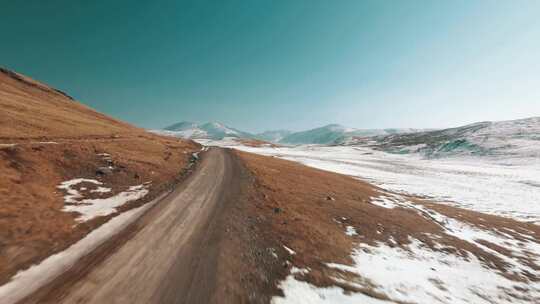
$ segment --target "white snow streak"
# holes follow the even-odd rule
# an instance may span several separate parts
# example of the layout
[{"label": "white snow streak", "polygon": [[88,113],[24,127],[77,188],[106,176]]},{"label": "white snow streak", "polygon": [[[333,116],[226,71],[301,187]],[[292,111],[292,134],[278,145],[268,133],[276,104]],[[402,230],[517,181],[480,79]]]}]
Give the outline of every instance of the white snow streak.
[{"label": "white snow streak", "polygon": [[284,249],[291,255],[295,255],[296,253],[295,251],[284,245],[283,244]]}]

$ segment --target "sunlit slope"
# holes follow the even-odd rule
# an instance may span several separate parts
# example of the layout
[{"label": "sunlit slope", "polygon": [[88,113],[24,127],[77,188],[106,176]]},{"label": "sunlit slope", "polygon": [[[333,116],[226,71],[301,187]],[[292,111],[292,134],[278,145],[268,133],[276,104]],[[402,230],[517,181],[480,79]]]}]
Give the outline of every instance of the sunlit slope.
[{"label": "sunlit slope", "polygon": [[95,111],[73,99],[64,93],[20,74],[4,69],[0,69],[0,138],[22,138],[45,137],[49,138],[60,137],[101,136],[139,132],[143,131],[128,124],[117,120]]}]

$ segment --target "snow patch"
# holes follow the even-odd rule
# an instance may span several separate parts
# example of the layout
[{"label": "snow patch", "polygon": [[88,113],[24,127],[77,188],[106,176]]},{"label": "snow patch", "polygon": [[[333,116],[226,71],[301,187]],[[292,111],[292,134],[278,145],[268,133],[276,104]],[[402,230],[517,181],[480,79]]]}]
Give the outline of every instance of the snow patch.
[{"label": "snow patch", "polygon": [[320,288],[306,282],[297,280],[293,275],[289,275],[284,281],[280,282],[279,287],[284,292],[284,297],[277,296],[271,299],[271,304],[303,304],[307,303],[312,304],[318,304],[322,303],[329,304],[386,304],[393,303],[373,298],[360,293],[345,293],[343,289],[338,287],[334,287]]},{"label": "snow patch", "polygon": [[292,266],[290,272],[292,274],[299,274],[304,275],[309,273],[310,271],[310,269],[308,268],[298,268],[294,266]]},{"label": "snow patch", "polygon": [[394,200],[389,197],[382,195],[384,196],[374,197],[376,198],[371,198],[371,203],[380,207],[386,208],[388,209],[392,209],[398,206]]},{"label": "snow patch", "polygon": [[356,230],[353,226],[346,226],[346,230],[345,234],[348,236],[353,236],[358,235],[357,231]]},{"label": "snow patch", "polygon": [[90,191],[92,193],[106,193],[111,192],[112,189],[111,188],[101,187],[102,186],[98,187],[97,188]]},{"label": "snow patch", "polygon": [[[149,192],[146,185],[131,186],[125,191],[108,198],[86,199],[81,194],[74,186],[83,182],[92,183],[98,185],[102,185],[102,183],[96,180],[80,178],[62,182],[57,188],[67,191],[64,197],[65,205],[62,210],[66,212],[76,212],[80,214],[76,219],[79,222],[84,222],[99,216],[105,216],[113,213],[117,211],[116,208],[121,206],[128,202],[137,200],[143,198]],[[110,192],[111,189],[102,187],[98,187],[98,188],[89,192],[102,193]]]},{"label": "snow patch", "polygon": [[[411,243],[405,248],[392,247],[380,242],[375,247],[363,244],[353,253],[354,266],[350,266],[338,264],[327,264],[329,267],[356,274],[375,285],[374,290],[389,297],[393,300],[414,303],[507,303],[515,303],[520,300],[524,303],[534,303],[540,296],[540,286],[538,282],[518,282],[510,280],[486,267],[476,256],[468,253],[466,257],[449,254],[442,251],[434,251],[418,240],[410,239]],[[354,286],[362,285],[362,280],[350,283]]]},{"label": "snow patch", "polygon": [[[506,272],[518,276],[527,281],[527,274],[534,274],[540,278],[540,271],[536,270],[540,268],[540,242],[531,236],[508,229],[509,234],[503,231],[488,231],[444,215],[419,204],[415,204],[397,195],[393,195],[393,199],[389,199],[395,208],[397,206],[416,210],[419,214],[440,225],[446,234],[455,237],[472,244],[486,252],[497,257],[506,263]],[[486,242],[509,250],[511,256],[506,255],[485,245]],[[524,262],[528,260],[535,264],[535,269],[532,268]],[[514,233],[518,235],[519,239],[510,234]]]},{"label": "snow patch", "polygon": [[[406,208],[411,209],[441,226],[446,235],[458,238],[503,261],[505,266],[501,269],[468,251],[443,250],[450,247],[437,244],[443,235],[426,234],[436,245],[431,248],[418,239],[409,238],[409,244],[400,247],[391,236],[387,243],[378,242],[373,245],[361,244],[353,251],[351,256],[354,262],[352,266],[326,262],[327,267],[357,275],[357,279],[348,281],[338,277],[330,277],[334,282],[349,285],[354,288],[372,290],[377,293],[388,297],[392,302],[421,303],[429,304],[434,303],[537,303],[540,298],[540,282],[531,278],[540,278],[540,243],[531,231],[516,231],[504,228],[492,230],[485,230],[444,215],[418,204],[408,201],[405,197],[390,193],[385,194],[371,200],[377,202],[385,201],[384,208]],[[357,293],[344,294],[339,287],[320,288],[296,279],[292,273],[279,285],[283,290],[285,298],[275,297],[272,303],[303,303],[301,299],[309,299],[308,303],[372,303],[380,300]],[[505,249],[506,253],[498,252],[485,244],[490,243]],[[512,275],[516,280],[509,279],[507,275]]]},{"label": "snow patch", "polygon": [[84,182],[98,185],[102,185],[102,183],[98,181],[93,179],[77,178],[78,179],[74,179],[62,182],[57,188],[60,189],[65,190],[67,194],[64,197],[64,202],[67,203],[72,204],[77,203],[78,199],[82,198],[83,196],[79,193],[80,192],[72,187],[76,185]]}]

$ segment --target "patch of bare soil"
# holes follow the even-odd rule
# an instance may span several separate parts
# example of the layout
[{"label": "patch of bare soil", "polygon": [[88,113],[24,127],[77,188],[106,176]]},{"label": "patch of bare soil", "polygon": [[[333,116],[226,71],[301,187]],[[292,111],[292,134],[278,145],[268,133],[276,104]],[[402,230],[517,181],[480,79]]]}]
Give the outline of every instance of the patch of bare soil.
[{"label": "patch of bare soil", "polygon": [[81,223],[75,221],[78,214],[63,212],[65,191],[57,188],[61,182],[77,178],[95,179],[103,183],[102,187],[111,188],[111,193],[91,193],[91,185],[80,184],[79,189],[86,198],[108,197],[123,191],[132,186],[149,182],[149,194],[142,199],[128,203],[117,210],[121,212],[147,202],[179,180],[189,166],[192,153],[201,149],[195,142],[157,136],[106,116],[78,103],[63,93],[16,73],[0,69],[0,284],[4,283],[19,270],[24,269],[54,253],[63,250],[106,221],[115,214]]}]

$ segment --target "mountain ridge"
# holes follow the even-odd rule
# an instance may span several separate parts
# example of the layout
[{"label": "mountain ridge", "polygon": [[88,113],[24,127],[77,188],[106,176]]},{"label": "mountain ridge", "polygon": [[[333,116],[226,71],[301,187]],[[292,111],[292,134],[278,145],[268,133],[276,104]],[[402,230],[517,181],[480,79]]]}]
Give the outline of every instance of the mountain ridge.
[{"label": "mountain ridge", "polygon": [[393,134],[415,132],[419,131],[419,129],[412,129],[408,128],[400,129],[393,128],[381,129],[364,129],[350,128],[337,124],[329,124],[318,128],[293,133],[281,140],[280,143],[293,144],[342,144],[348,142],[356,137],[368,137]]},{"label": "mountain ridge", "polygon": [[[339,124],[328,124],[321,127],[295,132],[283,129],[270,130],[259,133],[250,133],[216,122],[197,123],[185,121],[170,125],[161,130],[153,130],[157,133],[191,139],[203,139],[220,140],[227,137],[262,140],[269,142],[290,145],[310,144],[333,145],[361,145],[371,142],[377,147],[390,152],[402,153],[415,152],[419,150],[430,155],[441,155],[448,152],[488,154],[498,150],[504,149],[504,140],[526,140],[528,146],[533,146],[540,134],[540,117],[531,117],[522,119],[503,121],[481,121],[457,127],[442,129],[389,128],[381,129],[365,129],[349,128]],[[517,147],[517,143],[512,144]]]},{"label": "mountain ridge", "polygon": [[[540,117],[530,117],[515,120],[497,121],[485,121],[473,123],[458,127],[405,134],[398,134],[371,138],[370,145],[388,152],[405,154],[412,153],[419,153],[429,157],[439,157],[473,155],[536,157],[540,157]],[[368,140],[360,140],[351,144],[367,144]]]},{"label": "mountain ridge", "polygon": [[218,122],[212,122],[198,123],[186,121],[182,121],[168,126],[160,130],[153,130],[153,132],[171,136],[192,139],[205,139],[220,140],[226,137],[251,138],[256,138],[253,134],[239,130]]},{"label": "mountain ridge", "polygon": [[231,137],[262,140],[274,143],[289,144],[339,144],[347,141],[356,136],[366,137],[398,133],[418,131],[415,129],[363,129],[349,128],[335,123],[307,130],[295,132],[284,129],[269,130],[258,133],[251,133],[234,128],[218,122],[211,122],[199,123],[187,121],[183,121],[167,126],[160,130],[151,130],[155,133],[177,137],[192,139],[203,139],[220,140],[226,137]]}]

